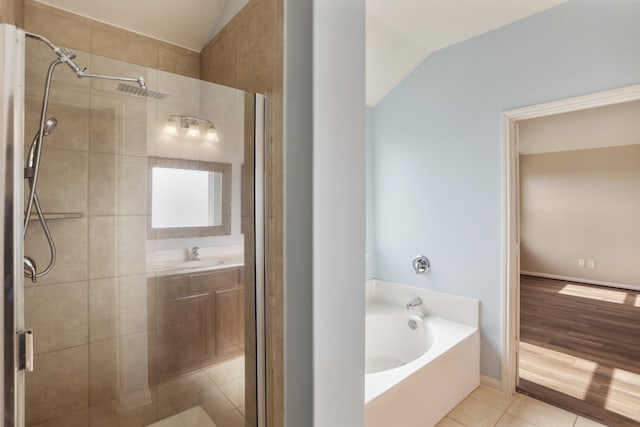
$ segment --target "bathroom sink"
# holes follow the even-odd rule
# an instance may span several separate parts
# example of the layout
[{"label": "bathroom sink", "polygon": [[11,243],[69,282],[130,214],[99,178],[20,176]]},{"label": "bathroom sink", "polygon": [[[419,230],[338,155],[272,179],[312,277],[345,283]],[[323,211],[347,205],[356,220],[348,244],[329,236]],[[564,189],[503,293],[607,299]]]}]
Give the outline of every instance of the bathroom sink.
[{"label": "bathroom sink", "polygon": [[235,259],[236,257],[217,256],[213,257],[204,258],[197,260],[172,260],[156,262],[151,265],[151,271],[156,272],[179,270],[194,270],[192,269],[204,270],[217,267],[219,268],[228,265],[237,264],[242,262],[242,259]]},{"label": "bathroom sink", "polygon": [[221,265],[229,262],[231,258],[223,257],[217,257],[213,258],[196,260],[190,260],[182,262],[181,265],[184,265],[185,268],[197,268],[201,267],[210,266]]}]

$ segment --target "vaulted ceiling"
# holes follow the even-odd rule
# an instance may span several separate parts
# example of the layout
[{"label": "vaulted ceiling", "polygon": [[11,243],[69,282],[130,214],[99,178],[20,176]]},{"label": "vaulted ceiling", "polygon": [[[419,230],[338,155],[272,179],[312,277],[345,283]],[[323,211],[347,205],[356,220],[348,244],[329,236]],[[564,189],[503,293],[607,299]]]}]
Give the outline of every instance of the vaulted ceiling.
[{"label": "vaulted ceiling", "polygon": [[367,35],[366,58],[367,105],[374,106],[431,53],[526,17],[562,3],[568,0],[374,0],[366,0],[367,16]]}]

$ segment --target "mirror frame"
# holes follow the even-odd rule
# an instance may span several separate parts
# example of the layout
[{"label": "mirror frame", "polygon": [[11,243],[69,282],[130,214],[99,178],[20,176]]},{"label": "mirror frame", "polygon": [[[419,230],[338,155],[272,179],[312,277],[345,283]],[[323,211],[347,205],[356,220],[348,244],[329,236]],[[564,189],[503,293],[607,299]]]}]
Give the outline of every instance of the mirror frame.
[{"label": "mirror frame", "polygon": [[[228,163],[223,163],[183,159],[155,157],[148,157],[148,218],[147,223],[148,239],[155,239],[178,238],[199,237],[231,235],[231,209],[232,165]],[[152,227],[152,194],[153,188],[152,171],[154,167],[163,167],[177,169],[200,170],[204,171],[217,172],[222,173],[222,190],[221,225],[213,226],[179,227],[172,227],[156,228]]]}]

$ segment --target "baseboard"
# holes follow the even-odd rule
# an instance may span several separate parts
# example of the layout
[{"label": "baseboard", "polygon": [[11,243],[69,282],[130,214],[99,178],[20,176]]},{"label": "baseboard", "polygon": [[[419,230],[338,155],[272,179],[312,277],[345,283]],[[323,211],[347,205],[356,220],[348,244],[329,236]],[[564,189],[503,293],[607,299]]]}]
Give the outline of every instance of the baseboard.
[{"label": "baseboard", "polygon": [[520,274],[529,276],[559,280],[575,282],[595,285],[630,290],[636,291],[640,291],[640,286],[610,282],[587,279],[565,276],[544,273],[525,271],[521,271]]},{"label": "baseboard", "polygon": [[481,386],[485,387],[492,390],[502,394],[504,394],[503,386],[501,381],[494,378],[483,375],[480,375],[480,382]]}]

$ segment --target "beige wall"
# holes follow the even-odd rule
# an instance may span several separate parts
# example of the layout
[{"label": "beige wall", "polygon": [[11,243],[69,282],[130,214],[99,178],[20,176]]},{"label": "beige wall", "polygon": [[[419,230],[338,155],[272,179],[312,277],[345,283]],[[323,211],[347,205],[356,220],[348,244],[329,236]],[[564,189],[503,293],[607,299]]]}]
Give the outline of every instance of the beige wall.
[{"label": "beige wall", "polygon": [[201,70],[200,74],[202,79],[252,92],[273,93],[281,79],[278,71],[276,59],[281,51],[281,37],[277,34],[278,20],[278,14],[283,13],[280,6],[282,0],[251,0],[201,51]]},{"label": "beige wall", "polygon": [[640,117],[640,101],[633,101],[549,116],[519,121],[519,154],[526,154],[544,153],[630,145],[640,143],[640,126],[638,126],[638,117]]},{"label": "beige wall", "polygon": [[24,29],[44,36],[57,43],[67,47],[102,56],[177,74],[199,78],[199,53],[118,28],[39,3],[33,0],[25,0],[24,11]]},{"label": "beige wall", "polygon": [[269,426],[279,427],[283,425],[283,377],[283,284],[282,267],[283,263],[282,238],[282,121],[283,7],[283,0],[251,0],[216,36],[201,52],[201,79],[249,91],[268,94],[268,106],[266,160],[266,224],[266,273],[267,319],[266,323],[267,345],[267,422]]},{"label": "beige wall", "polygon": [[0,23],[5,23],[14,24],[20,27],[23,26],[24,16],[24,0],[0,0]]},{"label": "beige wall", "polygon": [[[638,267],[640,256],[640,145],[526,155],[520,155],[521,197],[521,270],[630,285],[640,285],[640,271]],[[596,260],[596,269],[578,267],[578,259]]]}]

